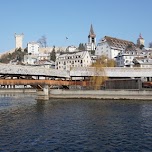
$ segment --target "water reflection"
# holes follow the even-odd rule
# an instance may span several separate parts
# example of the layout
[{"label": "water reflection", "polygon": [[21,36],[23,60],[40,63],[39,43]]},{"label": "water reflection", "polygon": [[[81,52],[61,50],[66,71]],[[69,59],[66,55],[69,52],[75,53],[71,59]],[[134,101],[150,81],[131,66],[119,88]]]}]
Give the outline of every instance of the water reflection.
[{"label": "water reflection", "polygon": [[[52,99],[49,101],[42,101],[40,100],[36,101],[34,96],[30,97],[25,95],[24,97],[20,96],[21,97],[17,99],[11,98],[7,98],[7,102],[15,102],[18,108],[14,109],[10,108],[4,109],[6,111],[0,110],[0,151],[23,151],[60,151],[64,152],[71,151],[137,151],[152,151],[152,149],[150,145],[152,140],[152,132],[151,128],[152,124],[152,102],[124,101],[102,100],[92,100],[82,99],[84,100],[76,99]],[[0,97],[1,104],[3,100],[6,103],[6,98]],[[20,104],[22,102],[25,104]]]}]

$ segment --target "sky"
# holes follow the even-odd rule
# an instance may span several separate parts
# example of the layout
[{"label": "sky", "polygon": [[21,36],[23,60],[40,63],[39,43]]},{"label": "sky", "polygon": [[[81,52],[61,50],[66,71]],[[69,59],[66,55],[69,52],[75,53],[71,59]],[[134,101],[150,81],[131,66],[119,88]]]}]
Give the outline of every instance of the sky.
[{"label": "sky", "polygon": [[136,43],[140,33],[145,40],[145,46],[148,47],[149,43],[152,42],[152,0],[146,0],[142,1],[138,0],[0,0],[0,53],[10,50],[15,48],[15,40],[14,35],[15,33],[19,34],[24,33],[23,44],[24,49],[28,42],[35,41],[35,42],[39,39],[44,35],[47,39],[47,45],[51,47],[52,46],[66,46],[73,45],[77,46],[81,43],[87,43],[91,24],[93,25],[93,28],[96,35],[96,39],[97,43],[105,36],[115,37],[120,39],[132,41]]}]

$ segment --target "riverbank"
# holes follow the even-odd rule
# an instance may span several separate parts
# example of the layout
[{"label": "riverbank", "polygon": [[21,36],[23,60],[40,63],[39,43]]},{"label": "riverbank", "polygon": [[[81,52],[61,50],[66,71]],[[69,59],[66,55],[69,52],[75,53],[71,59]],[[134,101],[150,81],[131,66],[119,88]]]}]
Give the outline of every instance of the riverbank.
[{"label": "riverbank", "polygon": [[50,90],[50,98],[80,98],[85,99],[83,98],[98,99],[119,99],[136,100],[152,100],[152,91],[148,91],[130,90],[67,90],[53,89],[55,90]]},{"label": "riverbank", "polygon": [[37,99],[43,99],[47,100],[50,98],[74,99],[110,99],[118,99],[116,100],[120,99],[133,100],[152,100],[152,90],[145,90],[141,91],[137,90],[71,90],[55,89],[51,89],[49,95],[47,97],[42,94],[38,95],[36,89],[26,88],[19,88],[15,89],[0,89],[0,94],[5,94],[22,93],[37,94]]},{"label": "riverbank", "polygon": [[14,88],[16,89],[12,88],[6,88],[8,89],[4,88],[1,88],[0,91],[0,93],[3,93],[1,94],[6,93],[36,93],[36,89],[26,88]]}]

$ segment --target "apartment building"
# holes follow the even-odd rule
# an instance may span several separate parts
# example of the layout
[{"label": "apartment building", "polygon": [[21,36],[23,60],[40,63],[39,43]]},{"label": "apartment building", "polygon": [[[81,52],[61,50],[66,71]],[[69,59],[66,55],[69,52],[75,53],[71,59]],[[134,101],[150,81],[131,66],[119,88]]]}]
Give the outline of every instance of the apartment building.
[{"label": "apartment building", "polygon": [[61,70],[65,70],[69,71],[72,67],[87,67],[91,65],[92,63],[92,61],[90,53],[87,51],[78,51],[80,52],[75,52],[62,54],[57,57],[55,64],[55,68]]}]

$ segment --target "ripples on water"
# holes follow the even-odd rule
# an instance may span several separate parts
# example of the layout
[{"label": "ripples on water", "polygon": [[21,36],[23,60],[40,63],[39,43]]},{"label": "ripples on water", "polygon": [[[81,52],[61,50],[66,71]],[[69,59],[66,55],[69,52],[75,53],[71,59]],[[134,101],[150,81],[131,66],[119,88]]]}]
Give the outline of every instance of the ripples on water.
[{"label": "ripples on water", "polygon": [[59,151],[64,152],[79,151],[96,152],[126,151],[130,152],[131,151],[152,151],[152,102],[148,101],[118,101],[106,100],[74,99],[52,99],[46,102],[42,101],[36,101],[34,96],[19,94],[21,95],[4,96],[0,96],[0,151]]}]

